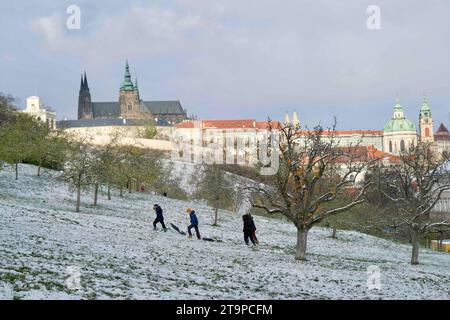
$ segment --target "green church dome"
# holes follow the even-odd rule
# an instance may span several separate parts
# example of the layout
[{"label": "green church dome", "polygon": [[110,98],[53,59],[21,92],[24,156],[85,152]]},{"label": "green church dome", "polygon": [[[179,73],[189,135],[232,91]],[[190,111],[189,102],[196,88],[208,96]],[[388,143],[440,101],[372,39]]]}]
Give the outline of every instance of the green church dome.
[{"label": "green church dome", "polygon": [[408,131],[412,131],[416,132],[416,126],[410,121],[406,119],[401,120],[399,119],[393,119],[388,122],[384,128],[385,133],[386,132],[391,132]]},{"label": "green church dome", "polygon": [[408,131],[413,132],[417,132],[416,125],[415,127],[414,123],[409,120],[405,118],[403,108],[399,103],[398,99],[397,102],[395,106],[394,107],[394,114],[392,119],[386,124],[384,128],[384,132],[403,132]]}]

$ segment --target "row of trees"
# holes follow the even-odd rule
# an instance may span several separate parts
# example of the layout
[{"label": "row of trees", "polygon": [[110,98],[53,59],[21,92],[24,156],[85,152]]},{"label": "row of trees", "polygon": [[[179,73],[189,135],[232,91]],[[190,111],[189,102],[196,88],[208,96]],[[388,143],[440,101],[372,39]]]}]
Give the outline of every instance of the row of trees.
[{"label": "row of trees", "polygon": [[287,124],[279,129],[281,133],[280,154],[280,165],[276,175],[260,183],[251,183],[244,187],[252,192],[252,204],[254,208],[263,209],[268,215],[281,214],[294,224],[297,230],[296,260],[306,260],[308,234],[313,226],[338,218],[345,219],[347,213],[364,204],[369,204],[374,211],[390,206],[392,216],[374,217],[375,222],[386,227],[402,228],[408,235],[412,246],[411,264],[419,264],[419,245],[427,234],[450,229],[450,221],[433,217],[431,211],[446,190],[450,190],[449,154],[436,155],[430,144],[422,144],[407,151],[394,163],[367,156],[367,149],[357,145],[346,148],[340,147],[334,126],[326,131],[320,125],[311,130],[300,130],[299,126]]},{"label": "row of trees", "polygon": [[36,164],[38,168],[37,174],[40,175],[41,167],[44,166],[55,168],[60,168],[63,161],[64,150],[67,145],[67,140],[63,131],[50,131],[46,124],[24,113],[17,112],[14,103],[14,98],[0,94],[0,160],[15,167],[15,175],[16,181],[19,177],[18,164],[24,162]]},{"label": "row of trees", "polygon": [[115,135],[107,145],[94,148],[87,140],[79,140],[73,139],[68,150],[63,173],[61,179],[66,182],[76,194],[76,212],[80,210],[81,195],[83,191],[91,190],[93,193],[93,206],[97,205],[99,191],[101,187],[107,188],[107,196],[110,201],[111,198],[111,188],[119,190],[119,196],[124,196],[124,189],[129,193],[134,189],[140,191],[141,186],[147,186],[158,192],[164,192],[164,188],[168,186],[171,182],[166,178],[168,174],[167,170],[160,161],[160,157],[156,154],[151,154],[135,146],[120,144],[119,137]]}]

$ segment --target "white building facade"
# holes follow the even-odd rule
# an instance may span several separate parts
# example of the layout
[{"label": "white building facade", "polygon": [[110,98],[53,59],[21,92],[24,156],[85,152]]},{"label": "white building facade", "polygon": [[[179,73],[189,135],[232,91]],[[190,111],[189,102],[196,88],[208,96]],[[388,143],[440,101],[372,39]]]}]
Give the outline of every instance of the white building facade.
[{"label": "white building facade", "polygon": [[44,108],[43,103],[41,98],[37,96],[32,96],[26,99],[26,109],[22,112],[24,112],[47,124],[50,129],[56,129],[56,113],[49,109]]}]

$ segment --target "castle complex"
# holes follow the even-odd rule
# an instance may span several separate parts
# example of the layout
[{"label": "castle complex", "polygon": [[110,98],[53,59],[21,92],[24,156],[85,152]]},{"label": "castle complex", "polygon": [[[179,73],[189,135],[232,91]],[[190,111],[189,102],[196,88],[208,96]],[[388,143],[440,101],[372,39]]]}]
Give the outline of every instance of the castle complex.
[{"label": "castle complex", "polygon": [[[411,147],[415,146],[419,143],[430,143],[435,151],[441,153],[444,151],[450,152],[450,134],[443,122],[435,133],[434,123],[430,106],[427,98],[424,96],[419,115],[419,131],[414,123],[406,118],[404,110],[397,98],[391,119],[386,124],[383,130],[356,130],[336,131],[335,134],[338,140],[339,145],[345,147],[352,145],[358,145],[374,149],[392,155],[397,156]],[[181,123],[176,127],[178,131],[189,137],[200,132],[202,136],[207,136],[224,130],[233,135],[233,132],[240,136],[245,135],[249,136],[261,130],[263,126],[262,122],[258,122],[254,120],[209,120],[204,122],[194,121],[189,121]],[[284,121],[286,123],[299,124],[297,113],[294,113],[291,121],[287,114]],[[326,132],[323,134],[330,134]]]},{"label": "castle complex", "polygon": [[185,111],[182,107],[179,101],[145,101],[141,99],[139,91],[137,79],[132,83],[128,60],[125,67],[124,79],[119,90],[119,97],[118,101],[110,102],[92,102],[91,96],[86,74],[82,75],[78,103],[78,119],[118,119],[141,120],[153,120],[158,123],[162,122],[170,125],[174,125],[188,118]]},{"label": "castle complex", "polygon": [[[236,137],[248,136],[266,129],[262,123],[252,119],[198,121],[189,119],[186,112],[182,107],[179,101],[145,101],[141,99],[137,79],[133,82],[131,78],[130,68],[127,60],[125,67],[124,77],[120,87],[118,101],[102,102],[93,102],[86,74],[82,74],[78,100],[78,120],[67,120],[58,122],[58,126],[62,128],[79,128],[76,130],[85,132],[89,131],[105,133],[106,127],[129,126],[142,126],[143,121],[154,122],[158,127],[165,126],[173,127],[169,132],[176,132],[187,137],[199,134],[212,134],[226,130],[233,132]],[[428,99],[424,97],[421,106],[418,119],[418,126],[407,118],[398,98],[394,106],[392,116],[382,130],[358,130],[336,131],[340,146],[359,145],[372,148],[391,155],[397,156],[420,143],[430,143],[436,152],[450,151],[450,132],[442,122],[436,132],[435,125]],[[299,124],[298,113],[294,113],[291,121],[287,115],[284,122]]]}]

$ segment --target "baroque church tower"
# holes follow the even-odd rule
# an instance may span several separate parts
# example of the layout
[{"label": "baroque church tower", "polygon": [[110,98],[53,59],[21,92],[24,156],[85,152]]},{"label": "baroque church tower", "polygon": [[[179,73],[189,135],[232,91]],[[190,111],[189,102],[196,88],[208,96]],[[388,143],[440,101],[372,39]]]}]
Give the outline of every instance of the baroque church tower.
[{"label": "baroque church tower", "polygon": [[84,78],[82,74],[81,79],[81,83],[79,92],[78,107],[78,119],[92,119],[93,117],[91,98],[90,92],[87,80],[86,72],[84,72]]},{"label": "baroque church tower", "polygon": [[131,119],[142,119],[146,116],[144,112],[141,107],[141,103],[137,81],[136,78],[134,85],[131,79],[131,74],[130,74],[128,61],[126,61],[124,79],[120,88],[119,94],[119,98],[120,114],[122,118]]},{"label": "baroque church tower", "polygon": [[426,96],[424,96],[422,105],[419,118],[420,134],[420,141],[423,143],[432,143],[435,141],[434,136],[434,124],[430,107]]}]

